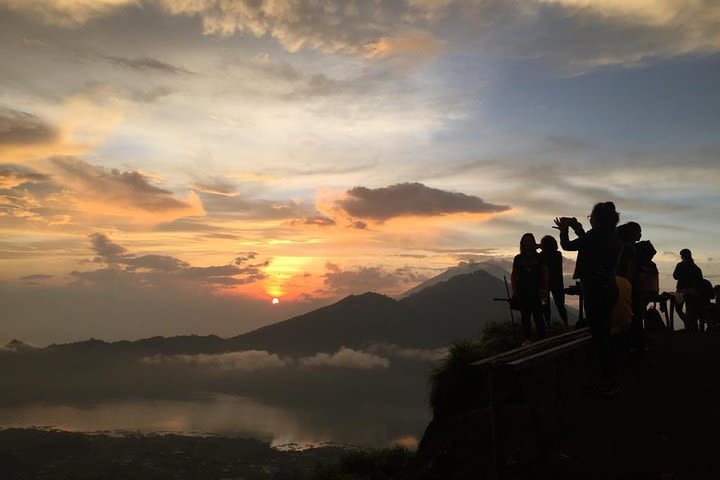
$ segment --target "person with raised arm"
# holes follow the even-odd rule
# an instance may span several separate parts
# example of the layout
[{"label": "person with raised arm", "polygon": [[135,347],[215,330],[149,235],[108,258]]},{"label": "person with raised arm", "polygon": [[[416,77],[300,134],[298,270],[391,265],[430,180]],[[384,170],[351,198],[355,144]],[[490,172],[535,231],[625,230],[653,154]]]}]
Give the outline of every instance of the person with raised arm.
[{"label": "person with raised arm", "polygon": [[[601,382],[608,385],[612,371],[610,348],[610,325],[613,309],[617,300],[618,292],[615,276],[621,246],[616,233],[616,227],[619,221],[619,215],[613,202],[602,202],[595,205],[589,217],[591,228],[587,233],[576,218],[561,217],[555,219],[555,226],[560,232],[560,244],[565,251],[578,251],[575,277],[581,279],[585,303],[585,309],[592,334],[592,342]],[[571,228],[574,232],[577,238],[571,240],[568,235]]]}]

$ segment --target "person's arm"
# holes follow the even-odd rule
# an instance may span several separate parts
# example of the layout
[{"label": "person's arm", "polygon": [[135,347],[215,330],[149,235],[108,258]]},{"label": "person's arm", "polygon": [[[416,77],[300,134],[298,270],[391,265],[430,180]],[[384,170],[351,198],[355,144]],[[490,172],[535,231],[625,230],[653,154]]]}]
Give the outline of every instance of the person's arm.
[{"label": "person's arm", "polygon": [[511,279],[512,296],[514,297],[516,296],[517,288],[517,269],[516,265],[517,263],[517,259],[514,259],[512,268]]},{"label": "person's arm", "polygon": [[678,263],[675,268],[673,274],[673,278],[678,281],[680,273],[679,271],[681,266],[681,263]]},{"label": "person's arm", "polygon": [[577,238],[570,241],[569,234],[570,225],[564,222],[561,222],[556,219],[556,227],[560,232],[560,243],[563,250],[570,251],[577,251],[583,246],[586,235],[582,226],[578,221],[572,226],[573,230],[577,236]]}]

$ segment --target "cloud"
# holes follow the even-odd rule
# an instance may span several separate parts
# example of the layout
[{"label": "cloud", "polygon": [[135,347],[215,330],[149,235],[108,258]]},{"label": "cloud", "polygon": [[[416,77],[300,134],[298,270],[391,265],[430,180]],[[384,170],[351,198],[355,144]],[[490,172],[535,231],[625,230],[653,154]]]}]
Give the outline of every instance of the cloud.
[{"label": "cloud", "polygon": [[67,27],[81,25],[93,19],[111,14],[125,7],[140,5],[140,0],[0,0],[0,5],[13,10],[19,11],[33,18],[49,24]]},{"label": "cloud", "polygon": [[412,360],[428,361],[432,362],[441,360],[447,356],[448,352],[448,348],[425,349],[408,348],[392,344],[379,344],[372,345],[366,349],[367,352],[373,354],[384,357],[393,357]]},{"label": "cloud", "polygon": [[[231,35],[237,32],[247,32],[258,37],[270,35],[291,53],[305,47],[331,53],[342,52],[380,59],[395,55],[426,56],[436,54],[442,43],[434,34],[434,30],[448,34],[448,44],[477,45],[485,51],[516,57],[543,58],[564,67],[580,69],[612,64],[630,64],[664,56],[717,52],[720,48],[720,5],[714,0],[534,0],[523,2],[504,0],[445,0],[434,2],[419,0],[404,2],[385,0],[349,4],[341,0],[303,1],[278,0],[271,2],[209,0],[204,2],[189,2],[185,0],[161,0],[161,4],[172,14],[197,16],[202,18],[204,33],[214,35]],[[455,26],[449,34],[441,28],[446,25]]]},{"label": "cloud", "polygon": [[370,291],[392,291],[404,285],[418,283],[427,279],[424,275],[417,274],[407,267],[397,268],[389,272],[379,266],[363,266],[353,270],[345,270],[333,263],[326,263],[326,272],[323,276],[325,288],[335,294],[343,294],[362,293]]},{"label": "cloud", "polygon": [[225,265],[207,266],[194,266],[173,256],[156,254],[137,255],[128,251],[125,247],[113,241],[103,233],[94,233],[90,235],[91,245],[95,255],[91,262],[106,264],[107,268],[83,272],[73,272],[74,278],[95,282],[103,282],[109,279],[140,285],[156,285],[171,282],[189,282],[223,288],[252,283],[266,278],[262,269],[268,265],[270,261],[264,261],[254,264],[243,264],[246,259],[255,258],[255,255],[236,258],[234,262]]},{"label": "cloud", "polygon": [[237,266],[238,265],[248,262],[249,260],[253,260],[257,257],[258,253],[253,251],[249,251],[247,252],[239,253],[234,262]]},{"label": "cloud", "polygon": [[375,41],[365,45],[365,57],[373,59],[386,58],[390,57],[403,56],[418,58],[425,57],[434,57],[441,51],[442,43],[438,39],[428,32],[413,32],[405,35],[393,36],[384,36]]},{"label": "cloud", "polygon": [[49,182],[51,179],[50,175],[43,174],[26,167],[8,164],[4,165],[0,164],[0,190],[8,190],[31,183]]},{"label": "cloud", "polygon": [[184,68],[173,65],[151,57],[143,57],[131,58],[115,56],[104,56],[103,58],[111,63],[142,72],[154,72],[175,75],[193,75],[193,72]]},{"label": "cloud", "polygon": [[333,354],[319,353],[313,356],[300,358],[298,362],[301,367],[311,368],[318,367],[346,368],[355,369],[364,369],[387,368],[391,365],[388,359],[366,352],[354,350],[343,346],[339,351]]},{"label": "cloud", "polygon": [[209,194],[226,196],[230,197],[234,197],[238,195],[236,187],[227,181],[218,179],[210,183],[193,183],[192,188],[198,191]]},{"label": "cloud", "polygon": [[323,227],[333,226],[336,225],[336,221],[329,217],[322,215],[315,215],[301,219],[294,219],[287,222],[290,225],[296,226],[299,225],[313,225]]},{"label": "cloud", "polygon": [[437,216],[456,213],[479,213],[486,214],[502,212],[508,210],[508,206],[490,204],[475,196],[428,187],[420,183],[403,183],[374,189],[365,187],[355,187],[347,192],[345,197],[336,201],[336,205],[353,217],[383,221],[396,217],[407,216]]},{"label": "cloud", "polygon": [[361,230],[365,230],[369,227],[367,223],[362,221],[356,220],[357,221],[352,221],[348,227],[349,228],[351,228]]},{"label": "cloud", "polygon": [[232,196],[215,192],[211,193],[200,191],[203,207],[209,216],[217,218],[262,219],[290,219],[311,215],[312,210],[300,201],[286,200],[272,200],[252,197],[240,194]]},{"label": "cloud", "polygon": [[48,175],[26,167],[10,164],[2,164],[0,168],[0,224],[4,227],[26,227],[30,225],[42,225],[43,227],[66,224],[70,221],[72,209],[64,197],[63,188],[59,185]]},{"label": "cloud", "polygon": [[[76,27],[99,17],[112,15],[130,7],[140,6],[169,14],[199,18],[205,35],[229,36],[239,34],[272,38],[290,53],[305,49],[362,56],[378,62],[397,56],[419,59],[435,56],[444,44],[457,49],[473,48],[483,53],[521,59],[538,59],[575,73],[605,65],[636,64],[661,58],[690,54],[710,54],[720,51],[720,4],[715,0],[441,0],[379,0],[363,2],[347,2],[342,0],[112,0],[0,0],[0,6],[22,13],[33,20],[63,27]],[[168,72],[172,70],[142,59],[130,61],[129,68],[147,68]],[[292,78],[294,73],[287,69],[276,73]],[[262,64],[262,54],[256,60]]]},{"label": "cloud", "polygon": [[43,274],[34,274],[30,275],[27,275],[19,278],[22,280],[27,281],[46,280],[54,277],[53,275]]},{"label": "cloud", "polygon": [[4,107],[0,107],[0,148],[7,146],[15,146],[45,144],[51,143],[57,139],[58,133],[55,128],[37,116],[26,112]]},{"label": "cloud", "polygon": [[323,0],[319,2],[306,0],[294,1],[288,0],[266,1],[240,0],[232,2],[223,0],[210,0],[203,2],[189,2],[185,0],[158,0],[169,12],[176,15],[199,16],[202,20],[204,33],[211,35],[231,35],[237,32],[247,32],[257,37],[268,35],[276,40],[289,51],[295,52],[303,48],[317,49],[326,52],[362,53],[365,45],[375,41],[394,26],[405,24],[403,17],[425,9],[421,5],[406,7],[397,2],[385,0],[370,2],[347,3],[337,0]]},{"label": "cloud", "polygon": [[133,217],[149,220],[160,220],[185,216],[205,215],[200,199],[192,191],[185,200],[178,199],[169,191],[151,184],[151,178],[137,171],[124,171],[93,165],[74,157],[55,157],[51,161],[64,182],[73,189],[73,195],[83,209],[99,214],[109,214]]},{"label": "cloud", "polygon": [[148,365],[179,366],[189,366],[199,368],[203,368],[249,372],[268,369],[286,367],[291,363],[287,360],[280,358],[277,354],[273,354],[266,351],[253,350],[218,354],[172,355],[158,355],[145,357],[141,360]]}]

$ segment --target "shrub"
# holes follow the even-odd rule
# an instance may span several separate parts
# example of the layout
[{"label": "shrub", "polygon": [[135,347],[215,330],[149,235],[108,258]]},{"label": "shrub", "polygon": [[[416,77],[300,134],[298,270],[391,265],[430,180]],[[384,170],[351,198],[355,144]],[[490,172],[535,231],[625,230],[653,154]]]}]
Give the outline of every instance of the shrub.
[{"label": "shrub", "polygon": [[479,339],[458,341],[453,343],[448,350],[447,356],[433,372],[430,379],[431,388],[429,402],[435,416],[446,412],[457,412],[473,406],[486,387],[483,374],[469,367],[470,364],[483,358],[516,348],[522,343],[524,337],[520,325],[508,322],[488,322],[484,327]]},{"label": "shrub", "polygon": [[360,450],[354,450],[343,456],[337,465],[319,465],[314,472],[313,480],[385,480],[393,478],[405,467],[413,456],[404,446],[397,445],[387,448]]}]

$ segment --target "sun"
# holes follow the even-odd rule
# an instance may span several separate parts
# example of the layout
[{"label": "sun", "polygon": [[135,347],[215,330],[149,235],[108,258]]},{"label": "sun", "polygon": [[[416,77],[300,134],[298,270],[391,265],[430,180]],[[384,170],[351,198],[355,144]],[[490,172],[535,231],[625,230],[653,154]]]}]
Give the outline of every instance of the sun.
[{"label": "sun", "polygon": [[279,298],[275,297],[272,300],[272,304],[275,305],[280,303]]}]

